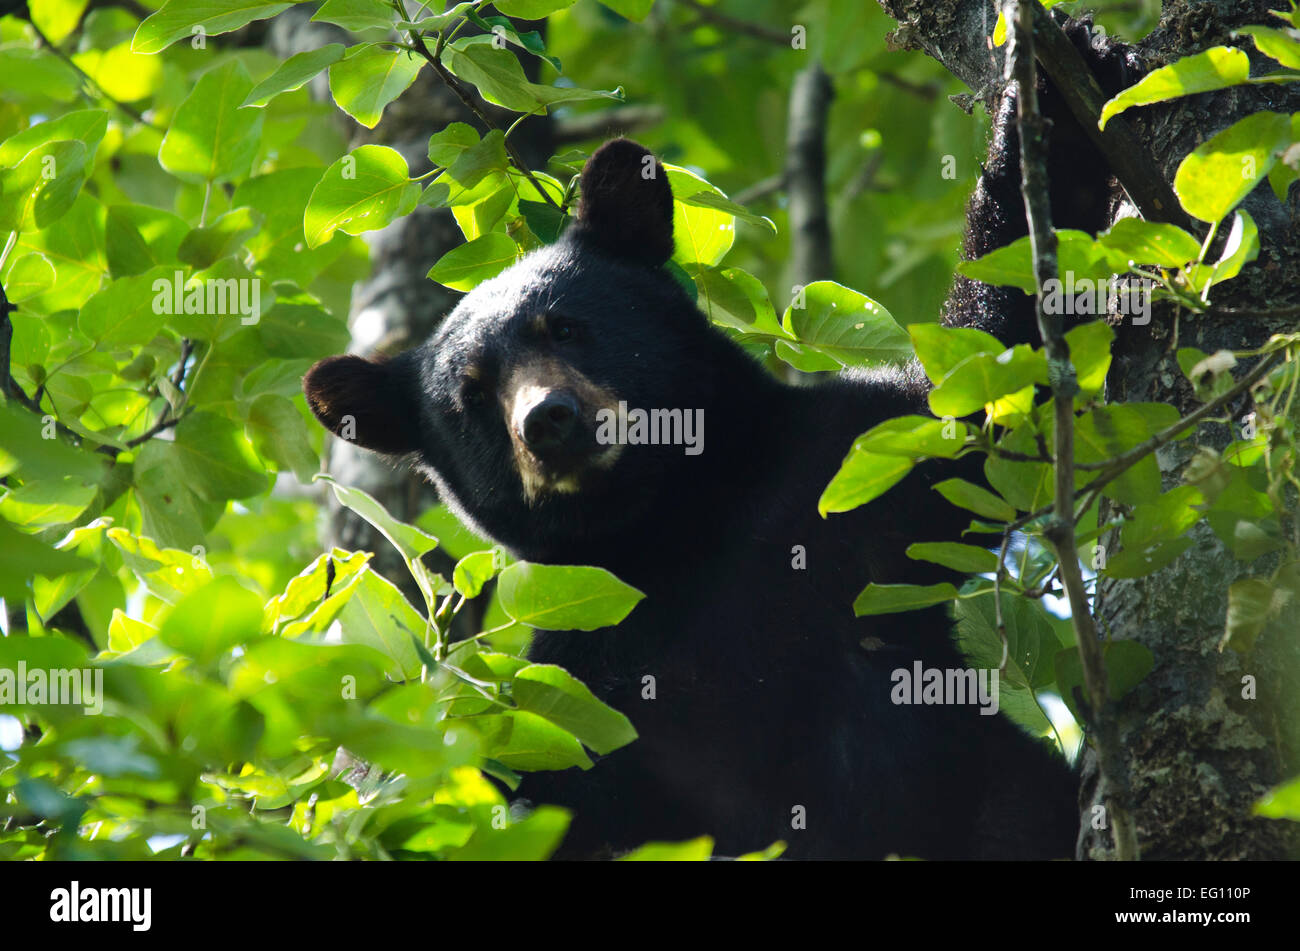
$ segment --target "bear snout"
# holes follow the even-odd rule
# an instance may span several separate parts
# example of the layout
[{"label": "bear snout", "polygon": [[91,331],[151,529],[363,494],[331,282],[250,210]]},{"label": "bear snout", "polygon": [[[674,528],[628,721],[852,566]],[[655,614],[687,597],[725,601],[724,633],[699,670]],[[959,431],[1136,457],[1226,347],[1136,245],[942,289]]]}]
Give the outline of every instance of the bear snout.
[{"label": "bear snout", "polygon": [[581,409],[577,399],[572,393],[564,390],[551,390],[544,393],[529,405],[521,405],[516,410],[516,432],[528,450],[541,458],[567,447],[577,428]]}]

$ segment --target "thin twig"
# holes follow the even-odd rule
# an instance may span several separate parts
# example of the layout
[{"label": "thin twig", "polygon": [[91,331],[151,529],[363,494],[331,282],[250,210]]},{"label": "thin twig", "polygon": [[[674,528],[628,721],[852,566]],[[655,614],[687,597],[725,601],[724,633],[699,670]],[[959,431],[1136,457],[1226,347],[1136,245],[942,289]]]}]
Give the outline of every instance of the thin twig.
[{"label": "thin twig", "polygon": [[1069,603],[1084,676],[1101,777],[1102,793],[1113,829],[1116,855],[1119,860],[1134,860],[1138,857],[1136,834],[1129,812],[1127,777],[1118,741],[1118,731],[1109,705],[1104,655],[1089,605],[1074,544],[1074,433],[1073,400],[1078,388],[1061,317],[1047,315],[1045,288],[1058,275],[1057,242],[1052,226],[1044,121],[1038,107],[1034,58],[1035,0],[1009,0],[1005,8],[1010,37],[1007,52],[1007,72],[1016,84],[1023,192],[1036,285],[1038,323],[1047,358],[1055,418],[1053,451],[1055,482],[1054,506],[1042,533],[1054,550]]},{"label": "thin twig", "polygon": [[161,132],[166,132],[164,128],[157,126],[138,111],[132,107],[119,101],[107,93],[100,84],[83,69],[69,56],[48,39],[34,20],[28,20],[29,24],[39,40],[52,53],[78,74],[97,91],[98,95],[121,111],[142,124]]},{"label": "thin twig", "polygon": [[737,33],[788,47],[791,41],[791,36],[778,30],[728,15],[713,7],[707,6],[695,0],[677,0],[678,4],[696,13],[701,20]]},{"label": "thin twig", "polygon": [[780,191],[785,187],[786,179],[784,173],[778,173],[759,180],[732,196],[733,201],[742,205],[747,205]]},{"label": "thin twig", "polygon": [[[488,131],[500,131],[498,127],[459,80],[447,68],[441,61],[441,54],[444,44],[440,37],[437,54],[430,51],[419,33],[413,30],[407,33],[414,48],[432,67],[441,80],[474,115]],[[505,149],[513,164],[526,178],[545,201],[558,211],[562,209],[536,177],[510,140],[504,140]]]}]

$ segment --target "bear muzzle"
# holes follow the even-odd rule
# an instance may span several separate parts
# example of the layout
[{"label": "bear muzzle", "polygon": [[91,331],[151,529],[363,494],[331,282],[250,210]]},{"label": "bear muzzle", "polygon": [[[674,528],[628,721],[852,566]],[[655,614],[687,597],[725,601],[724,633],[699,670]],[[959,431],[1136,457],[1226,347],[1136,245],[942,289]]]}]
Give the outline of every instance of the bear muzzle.
[{"label": "bear muzzle", "polygon": [[515,463],[527,500],[532,503],[545,494],[574,494],[580,491],[586,476],[593,470],[607,469],[617,458],[619,447],[598,445],[595,437],[594,418],[601,405],[591,405],[571,388],[528,383],[516,388],[508,405],[508,426],[514,450]]}]

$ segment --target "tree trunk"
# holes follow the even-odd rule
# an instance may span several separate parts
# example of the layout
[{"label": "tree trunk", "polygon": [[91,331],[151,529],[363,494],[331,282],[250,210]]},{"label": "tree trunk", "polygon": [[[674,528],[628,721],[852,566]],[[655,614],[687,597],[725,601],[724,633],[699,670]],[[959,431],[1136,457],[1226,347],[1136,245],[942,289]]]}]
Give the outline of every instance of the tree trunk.
[{"label": "tree trunk", "polygon": [[[1293,823],[1253,817],[1252,805],[1267,789],[1300,771],[1300,623],[1294,616],[1261,637],[1251,652],[1220,651],[1229,585],[1236,579],[1272,569],[1267,559],[1252,567],[1237,561],[1203,522],[1192,531],[1193,547],[1161,571],[1139,579],[1100,578],[1093,608],[1103,637],[1140,642],[1154,654],[1155,669],[1117,705],[1120,740],[1129,773],[1131,813],[1136,823],[1141,857],[1149,859],[1264,859],[1300,855],[1300,829]],[[1185,415],[1199,405],[1175,360],[1174,349],[1191,345],[1209,353],[1258,347],[1274,332],[1295,330],[1295,317],[1191,316],[1157,304],[1147,326],[1119,325],[1107,393],[1111,402],[1151,401],[1169,403]],[[1193,96],[1131,111],[1125,116],[1168,181],[1187,152],[1244,116],[1264,109],[1289,113],[1300,110],[1300,88],[1293,84],[1246,87]],[[881,0],[882,7],[901,24],[894,38],[906,47],[923,49],[981,95],[1000,79],[1001,53],[983,42],[996,15],[992,3],[970,0],[938,5],[912,0]],[[1293,188],[1283,205],[1263,183],[1242,204],[1259,226],[1262,248],[1259,260],[1214,292],[1216,305],[1262,312],[1295,305],[1300,279],[1300,189]],[[1216,45],[1240,45],[1258,62],[1252,43],[1234,40],[1230,31],[1250,23],[1277,24],[1262,0],[1211,3],[1166,1],[1160,26],[1137,45],[1150,69]],[[1114,850],[1110,829],[1092,827],[1098,780],[1095,754],[1090,749],[1084,760],[1079,858],[1108,859]],[[1198,444],[1220,449],[1239,435],[1223,424],[1199,426],[1192,438],[1169,445],[1156,456],[1166,490],[1181,483],[1183,470]],[[1238,427],[1250,404],[1231,407]],[[1117,539],[1111,533],[1099,540],[1109,551]]]}]

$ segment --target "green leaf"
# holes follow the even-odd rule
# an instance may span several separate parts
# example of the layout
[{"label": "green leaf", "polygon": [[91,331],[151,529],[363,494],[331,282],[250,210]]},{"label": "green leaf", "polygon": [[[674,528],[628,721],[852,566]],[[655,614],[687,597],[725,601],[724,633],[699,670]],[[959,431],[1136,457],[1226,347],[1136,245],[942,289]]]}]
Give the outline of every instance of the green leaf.
[{"label": "green leaf", "polygon": [[268,354],[285,359],[304,358],[318,359],[346,350],[350,340],[350,334],[345,321],[327,312],[308,294],[301,292],[278,297],[274,306],[263,315],[257,327],[257,332]]},{"label": "green leaf", "polygon": [[1193,486],[1180,485],[1161,493],[1155,500],[1135,507],[1127,518],[1121,532],[1121,538],[1125,548],[1141,548],[1163,541],[1179,537],[1200,519],[1201,513],[1196,507],[1204,504],[1204,498],[1201,492]]},{"label": "green leaf", "polygon": [[545,244],[552,244],[557,240],[570,219],[566,213],[546,202],[522,200],[518,202],[519,209],[527,224],[530,231]]},{"label": "green leaf", "polygon": [[469,20],[486,32],[492,33],[510,43],[529,52],[545,61],[553,67],[557,73],[562,71],[560,59],[546,54],[544,41],[539,31],[526,31],[521,33],[510,19],[504,16],[481,17],[471,9],[468,15]]},{"label": "green leaf", "polygon": [[251,208],[241,206],[217,217],[209,226],[196,228],[187,233],[177,249],[177,256],[180,261],[200,270],[211,267],[217,260],[238,251],[247,237],[259,229],[262,223],[262,216]]},{"label": "green leaf", "polygon": [[449,861],[541,861],[549,858],[560,843],[569,826],[569,813],[555,806],[540,806],[525,819],[512,821],[500,829],[487,825],[481,825],[465,845],[446,856]]},{"label": "green leaf", "polygon": [[1260,244],[1258,228],[1249,213],[1239,208],[1235,213],[1230,231],[1219,260],[1214,266],[1212,280],[1216,285],[1237,276],[1245,265],[1255,260],[1260,253]]},{"label": "green leaf", "polygon": [[1275,60],[1285,67],[1300,70],[1300,42],[1287,31],[1260,26],[1248,26],[1234,31],[1234,36],[1247,35],[1254,38],[1256,46],[1261,53]]},{"label": "green leaf", "polygon": [[530,114],[545,111],[548,107],[566,102],[623,98],[621,89],[610,91],[587,90],[568,86],[548,86],[529,82],[518,59],[508,50],[494,47],[492,36],[475,36],[459,39],[446,46],[443,52],[443,60],[449,71],[459,78],[474,85],[485,100],[515,112]]},{"label": "green leaf", "polygon": [[175,428],[175,438],[169,447],[184,483],[204,499],[214,502],[245,498],[266,491],[267,475],[238,426],[228,418],[207,411],[196,411],[184,418]]},{"label": "green leaf", "polygon": [[986,518],[1001,522],[1012,521],[1016,515],[1016,509],[1001,498],[988,490],[967,481],[957,478],[951,478],[935,484],[933,488],[951,503]]},{"label": "green leaf", "polygon": [[315,476],[315,481],[323,481],[329,484],[340,504],[359,515],[383,534],[408,562],[413,562],[438,545],[438,539],[413,526],[397,520],[378,502],[363,490],[338,484],[332,477],[322,473]]},{"label": "green leaf", "polygon": [[1105,234],[1098,237],[1098,242],[1107,248],[1123,255],[1132,263],[1172,268],[1180,267],[1187,263],[1198,259],[1200,255],[1200,242],[1192,235],[1175,225],[1159,222],[1151,222],[1131,217],[1118,220]]},{"label": "green leaf", "polygon": [[33,97],[43,100],[47,97],[61,103],[70,103],[77,99],[81,92],[83,79],[71,66],[52,55],[46,50],[6,44],[8,48],[0,47],[0,75],[5,75],[5,90],[8,98]]},{"label": "green leaf", "polygon": [[841,466],[819,498],[818,511],[823,517],[831,513],[848,511],[876,499],[908,474],[915,463],[910,457],[878,454],[851,449]]},{"label": "green leaf", "polygon": [[970,356],[981,353],[999,354],[1008,349],[997,338],[986,332],[972,328],[949,328],[933,323],[913,323],[907,329],[917,357],[932,383],[940,383],[950,371]]},{"label": "green leaf", "polygon": [[504,569],[498,578],[497,595],[503,610],[515,621],[535,627],[553,630],[595,630],[619,624],[644,596],[642,592],[622,582],[606,570],[594,567],[549,565],[518,562]]},{"label": "green leaf", "polygon": [[199,32],[208,35],[215,35],[235,30],[254,20],[263,19],[275,16],[292,6],[291,2],[261,2],[257,0],[167,0],[162,8],[145,19],[136,30],[132,42],[132,50],[139,53],[158,53],[178,39]]},{"label": "green leaf", "polygon": [[810,373],[821,372],[837,373],[843,369],[843,365],[838,361],[814,348],[781,338],[775,341],[773,351],[778,358],[802,372]]},{"label": "green leaf", "polygon": [[497,560],[495,550],[473,552],[460,559],[455,566],[453,574],[453,584],[458,592],[468,599],[475,598],[482,592],[483,586],[495,576]]},{"label": "green leaf", "polygon": [[71,209],[88,174],[89,151],[83,142],[76,140],[57,140],[34,148],[15,168],[0,169],[0,231],[20,231],[46,227],[60,218]]},{"label": "green leaf", "polygon": [[1005,667],[998,669],[1003,663],[1003,644],[997,629],[993,597],[985,597],[960,600],[955,603],[956,623],[954,627],[957,643],[967,661],[967,666],[979,672],[989,670],[998,678],[998,710],[1033,735],[1040,736],[1052,731],[1052,724],[1036,700],[1036,691],[1054,682],[1052,657],[1062,647],[1039,603],[1004,593],[1002,600],[1007,652]]},{"label": "green leaf", "polygon": [[599,0],[602,4],[627,19],[637,22],[643,21],[653,7],[654,0]]},{"label": "green leaf", "polygon": [[1283,601],[1273,583],[1264,578],[1245,578],[1233,582],[1229,588],[1226,621],[1221,646],[1229,646],[1239,652],[1249,651],[1269,620]]},{"label": "green leaf", "polygon": [[1124,550],[1108,559],[1102,573],[1111,578],[1132,578],[1145,577],[1163,569],[1183,554],[1194,543],[1188,538],[1178,538],[1137,546],[1126,546]]},{"label": "green leaf", "polygon": [[[1006,666],[1002,673],[1001,687],[1029,691],[1049,686],[1055,681],[1054,657],[1063,647],[1041,602],[1002,591],[1003,622],[1006,632]],[[995,603],[990,586],[987,590],[988,596],[960,599],[955,604],[957,644],[973,668],[996,669],[1002,665],[1003,643],[997,629]],[[1034,726],[1039,733],[1051,726],[1039,710],[1025,716],[1015,716],[1019,722]],[[1021,702],[1034,706],[1032,696],[1026,695]]]},{"label": "green leaf", "polygon": [[1175,175],[1174,188],[1184,209],[1192,216],[1211,223],[1220,221],[1266,176],[1276,161],[1276,153],[1290,143],[1291,120],[1289,115],[1273,112],[1257,112],[1238,121],[1199,146],[1182,161]]},{"label": "green leaf", "polygon": [[[1109,253],[1107,247],[1086,232],[1070,229],[1056,230],[1058,270],[1062,280],[1070,284],[1081,280],[1106,281],[1115,270],[1126,270],[1126,262],[1120,254]],[[994,286],[1013,286],[1032,296],[1037,289],[1029,237],[1025,236],[976,260],[958,263],[958,273]],[[1046,306],[1052,307],[1052,289],[1048,286]]]},{"label": "green leaf", "polygon": [[260,143],[263,109],[240,109],[252,88],[252,80],[242,62],[231,58],[204,73],[177,109],[159,150],[158,162],[170,173],[187,182],[225,182],[246,178]]},{"label": "green leaf", "polygon": [[336,104],[365,127],[373,129],[378,123],[387,105],[403,93],[415,80],[424,64],[424,60],[405,50],[386,50],[379,47],[354,47],[345,58],[329,67],[329,86]]},{"label": "green leaf", "polygon": [[860,451],[888,455],[899,455],[917,459],[925,457],[954,458],[965,445],[970,430],[966,423],[953,420],[939,420],[922,416],[910,415],[886,420],[856,439],[853,448]]},{"label": "green leaf", "polygon": [[[1137,642],[1129,640],[1113,640],[1103,646],[1109,700],[1118,701],[1140,683],[1154,667],[1154,658],[1149,649]],[[1075,690],[1087,706],[1088,698],[1084,684],[1082,666],[1077,646],[1060,651],[1054,658],[1058,691],[1077,720],[1084,722],[1086,718],[1076,703]]]},{"label": "green leaf", "polygon": [[337,229],[349,234],[358,234],[383,227],[412,210],[419,196],[419,186],[410,180],[408,166],[401,154],[386,146],[363,145],[338,160],[327,169],[314,189],[304,213],[303,226],[309,248],[318,247],[330,239]]},{"label": "green leaf", "polygon": [[54,285],[56,275],[55,268],[42,253],[30,253],[16,259],[4,280],[4,288],[6,296],[11,303],[18,303],[40,295]]},{"label": "green leaf", "polygon": [[336,548],[320,556],[288,582],[283,592],[267,601],[263,614],[263,632],[271,632],[283,622],[303,616],[326,598],[343,587],[363,569],[372,557],[369,552],[349,552]]},{"label": "green leaf", "polygon": [[414,30],[425,33],[437,33],[451,26],[457,21],[464,18],[475,9],[476,3],[469,0],[457,3],[443,12],[424,17],[414,22],[407,20],[398,21],[397,28],[403,31]]},{"label": "green leaf", "polygon": [[167,267],[157,267],[141,275],[117,279],[85,303],[77,320],[77,329],[104,351],[120,347],[141,345],[153,339],[164,324],[165,316],[155,311],[153,304],[155,299],[154,284],[160,280],[169,283],[174,269]]},{"label": "green leaf", "polygon": [[743,206],[727,198],[720,193],[708,191],[700,191],[681,198],[683,204],[721,211],[740,219],[767,229],[775,236],[778,228],[770,218],[752,212]]},{"label": "green leaf", "polygon": [[[1077,417],[1075,425],[1075,460],[1082,463],[1100,463],[1117,456],[1177,421],[1178,413],[1174,407],[1161,403],[1123,403],[1094,407]],[[1108,497],[1127,504],[1136,504],[1154,500],[1161,491],[1159,473],[1154,456],[1149,455],[1128,469],[1107,485],[1103,491]],[[1079,475],[1081,480],[1088,474],[1081,471]]]},{"label": "green leaf", "polygon": [[[427,150],[429,159],[434,165],[450,169],[456,164],[467,151],[479,145],[480,137],[472,127],[462,122],[452,122],[430,137]],[[489,167],[504,168],[506,163],[504,148],[501,147],[499,162],[495,156]],[[478,181],[465,181],[469,176],[469,170],[463,170],[463,175],[458,180],[467,186],[476,185]],[[504,137],[499,141],[504,142]]]},{"label": "green leaf", "polygon": [[1272,789],[1257,801],[1253,810],[1254,814],[1265,817],[1300,820],[1300,777],[1296,777]]},{"label": "green leaf", "polygon": [[395,21],[393,6],[383,0],[326,0],[311,18],[314,21],[330,22],[354,32],[375,28],[391,29]]},{"label": "green leaf", "polygon": [[587,746],[600,754],[607,754],[635,740],[638,735],[627,717],[597,699],[588,688],[559,666],[534,664],[524,668],[517,673],[513,682],[512,695],[520,708],[540,716],[570,732]]},{"label": "green leaf", "polygon": [[234,647],[259,636],[262,613],[262,598],[244,587],[235,578],[226,576],[217,578],[181,598],[162,623],[158,636],[163,643],[202,663],[210,663]]},{"label": "green leaf", "polygon": [[541,19],[561,10],[566,9],[574,4],[577,0],[498,0],[494,5],[503,15],[532,20]]},{"label": "green leaf", "polygon": [[27,530],[66,524],[76,518],[92,503],[98,491],[94,485],[85,485],[71,475],[59,479],[31,481],[7,492],[0,500],[0,516],[12,523],[21,525]]},{"label": "green leaf", "polygon": [[1074,367],[1080,392],[1078,397],[1087,398],[1099,394],[1104,386],[1111,363],[1111,344],[1114,338],[1114,331],[1105,321],[1099,320],[1082,324],[1065,333],[1065,340],[1069,348],[1071,363]]},{"label": "green leaf", "polygon": [[428,278],[456,290],[467,291],[501,272],[514,263],[518,252],[514,241],[508,235],[498,232],[491,232],[454,248],[443,255],[429,271]]},{"label": "green leaf", "polygon": [[647,843],[619,858],[619,861],[649,861],[653,862],[672,861],[708,861],[712,857],[714,841],[710,836],[702,836],[698,838],[678,843],[654,842]]},{"label": "green leaf", "polygon": [[32,0],[29,4],[31,20],[51,43],[59,44],[70,35],[77,26],[90,0]]},{"label": "green leaf", "polygon": [[1136,84],[1120,93],[1105,104],[1100,115],[1099,128],[1104,128],[1110,118],[1132,107],[1145,105],[1191,94],[1227,88],[1247,82],[1249,74],[1249,58],[1245,52],[1236,48],[1220,46],[1186,57],[1150,73]]},{"label": "green leaf", "polygon": [[391,660],[390,676],[404,680],[418,679],[422,665],[411,641],[411,635],[425,642],[428,623],[394,584],[367,567],[348,588],[350,593],[337,616],[344,643],[365,645],[376,649]]},{"label": "green leaf", "polygon": [[243,106],[264,106],[272,99],[280,94],[300,88],[327,67],[343,59],[346,48],[340,43],[330,43],[320,48],[295,54],[279,65],[271,75],[256,85],[248,94],[243,102]]},{"label": "green leaf", "polygon": [[761,281],[742,269],[693,266],[687,276],[692,280],[691,290],[696,292],[698,304],[712,323],[748,333],[761,333],[780,338],[786,337],[787,333],[777,319],[766,289]]},{"label": "green leaf", "polygon": [[937,416],[964,417],[1003,397],[1017,392],[1036,383],[1047,384],[1047,366],[1044,354],[1022,344],[998,353],[978,353],[968,357],[956,365],[929,394],[930,409]]},{"label": "green leaf", "polygon": [[892,584],[869,584],[858,596],[853,605],[856,617],[903,612],[928,607],[955,599],[959,593],[952,584],[946,582],[930,585]]},{"label": "green leaf", "polygon": [[674,195],[673,230],[675,245],[673,260],[682,265],[697,263],[703,266],[716,266],[731,248],[735,237],[734,216],[723,210],[686,204],[684,199],[706,192],[722,195],[721,191],[690,171],[676,166],[664,164],[664,168]]},{"label": "green leaf", "polygon": [[997,556],[987,549],[965,544],[946,542],[913,543],[906,550],[907,556],[912,559],[932,562],[960,572],[975,574],[997,571]]},{"label": "green leaf", "polygon": [[84,144],[92,161],[107,130],[108,113],[100,109],[85,109],[69,112],[57,117],[40,122],[11,136],[0,144],[0,166],[16,167],[33,149],[61,140],[77,140]]},{"label": "green leaf", "polygon": [[511,711],[507,715],[477,716],[471,719],[488,737],[496,759],[509,768],[522,770],[565,769],[572,767],[589,769],[593,764],[580,742],[568,731],[535,714],[520,709]]},{"label": "green leaf", "polygon": [[802,344],[846,366],[865,366],[883,363],[900,363],[912,356],[908,336],[884,307],[866,296],[830,281],[817,281],[803,288],[804,308],[788,307],[783,317],[783,326]]},{"label": "green leaf", "polygon": [[260,455],[270,460],[282,471],[292,471],[301,483],[309,484],[320,466],[319,458],[310,445],[306,424],[300,412],[287,397],[267,392],[257,397],[248,408],[246,431],[253,445]]}]

